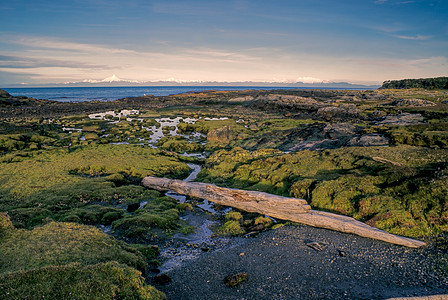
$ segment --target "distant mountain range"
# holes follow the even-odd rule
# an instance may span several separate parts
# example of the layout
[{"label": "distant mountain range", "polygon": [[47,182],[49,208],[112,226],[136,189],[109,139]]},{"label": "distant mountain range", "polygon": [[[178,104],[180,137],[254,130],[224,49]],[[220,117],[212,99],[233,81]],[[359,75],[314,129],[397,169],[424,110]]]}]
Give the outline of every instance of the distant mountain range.
[{"label": "distant mountain range", "polygon": [[360,89],[375,89],[380,87],[380,85],[370,85],[354,84],[346,82],[328,82],[330,81],[308,83],[304,82],[265,82],[247,81],[239,82],[205,81],[189,81],[170,79],[171,80],[151,81],[142,81],[121,79],[115,75],[109,77],[102,80],[85,80],[77,82],[69,82],[54,84],[29,84],[19,86],[21,87],[112,87],[135,86],[221,86],[250,87],[273,87],[322,88],[334,88],[349,89],[353,88]]}]

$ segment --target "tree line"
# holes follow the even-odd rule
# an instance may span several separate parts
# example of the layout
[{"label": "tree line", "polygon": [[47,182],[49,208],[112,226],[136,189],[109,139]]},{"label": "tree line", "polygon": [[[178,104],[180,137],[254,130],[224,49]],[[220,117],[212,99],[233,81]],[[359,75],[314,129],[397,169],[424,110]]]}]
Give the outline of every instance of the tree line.
[{"label": "tree line", "polygon": [[436,89],[448,89],[448,77],[439,77],[435,78],[428,78],[414,79],[392,80],[384,81],[380,89],[408,89],[413,88]]}]

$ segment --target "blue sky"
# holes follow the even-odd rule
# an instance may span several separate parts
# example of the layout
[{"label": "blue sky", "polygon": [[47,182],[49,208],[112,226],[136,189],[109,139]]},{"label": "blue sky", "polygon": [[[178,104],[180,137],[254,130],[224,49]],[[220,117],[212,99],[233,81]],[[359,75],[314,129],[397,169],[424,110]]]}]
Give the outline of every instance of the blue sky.
[{"label": "blue sky", "polygon": [[57,0],[7,0],[0,4],[0,85],[57,83],[104,79],[114,74],[123,79],[143,81],[171,80],[190,81],[270,81],[289,82],[344,81],[356,83],[378,83],[390,79],[448,76],[448,0],[338,0],[210,0],[206,1],[168,0]]}]

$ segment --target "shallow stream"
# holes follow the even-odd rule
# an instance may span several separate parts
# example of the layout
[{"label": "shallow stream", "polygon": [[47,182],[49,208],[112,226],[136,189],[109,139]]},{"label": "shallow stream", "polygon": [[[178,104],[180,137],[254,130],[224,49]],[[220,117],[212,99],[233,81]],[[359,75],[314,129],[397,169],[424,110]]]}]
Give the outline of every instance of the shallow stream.
[{"label": "shallow stream", "polygon": [[[190,226],[196,228],[194,232],[186,235],[181,233],[175,233],[171,239],[164,245],[160,247],[161,256],[163,263],[159,268],[162,273],[179,267],[185,262],[198,257],[205,252],[218,249],[222,247],[228,243],[228,239],[220,237],[212,237],[213,233],[211,227],[218,224],[217,217],[228,212],[232,208],[228,208],[221,211],[217,211],[213,208],[213,204],[204,199],[202,203],[196,204],[191,211],[186,210],[180,218]],[[188,177],[183,181],[194,181],[201,169],[201,166],[196,164],[187,164],[193,170]],[[181,203],[188,202],[187,197],[170,191],[165,194],[175,199]]]},{"label": "shallow stream", "polygon": [[[177,232],[162,245],[159,245],[162,264],[159,269],[162,273],[179,267],[186,261],[197,258],[203,253],[221,248],[227,244],[229,239],[221,237],[212,237],[213,233],[211,229],[212,226],[218,225],[218,218],[223,214],[228,212],[233,208],[228,208],[221,210],[216,210],[213,204],[206,200],[200,201],[190,201],[188,197],[171,191],[164,193],[170,197],[175,199],[180,203],[188,203],[192,205],[193,210],[185,210],[180,218],[186,224],[194,228],[193,232],[188,234],[184,234]],[[193,124],[200,119],[190,118],[177,117],[175,118],[158,118],[154,119],[160,124],[142,128],[152,132],[150,138],[141,142],[157,149],[156,143],[163,137],[181,135],[185,137],[189,142],[198,141],[205,138],[205,135],[197,132],[181,134],[178,131],[178,126],[180,122]],[[139,110],[124,110],[119,112],[109,111],[102,113],[89,114],[89,118],[94,119],[108,120],[113,123],[120,122],[111,120],[125,117],[127,121],[143,121],[143,118],[138,118]],[[187,163],[192,170],[188,177],[183,180],[187,182],[194,181],[201,170],[201,166],[197,164]],[[184,153],[183,156],[192,157],[200,159],[206,158],[207,153]],[[100,226],[108,234],[111,230],[110,226]],[[140,202],[139,208],[143,208],[150,200]],[[71,131],[82,131],[81,129],[71,128],[64,128],[64,130]],[[206,120],[222,120],[228,118],[203,118]],[[169,131],[162,129],[169,127]]]}]

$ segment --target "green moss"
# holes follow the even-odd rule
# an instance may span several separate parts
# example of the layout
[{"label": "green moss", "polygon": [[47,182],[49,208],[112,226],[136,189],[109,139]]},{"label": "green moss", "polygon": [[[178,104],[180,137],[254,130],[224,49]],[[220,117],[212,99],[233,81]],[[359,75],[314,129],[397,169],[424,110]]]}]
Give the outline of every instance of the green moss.
[{"label": "green moss", "polygon": [[98,205],[90,205],[82,207],[71,209],[67,213],[60,217],[62,221],[72,222],[74,221],[85,224],[97,224],[110,225],[114,221],[122,218],[124,214],[124,210],[106,206]]},{"label": "green moss", "polygon": [[0,212],[0,237],[7,231],[12,229],[14,228],[13,224],[10,219],[10,218],[7,213]]},{"label": "green moss", "polygon": [[117,261],[139,269],[143,270],[146,264],[143,255],[130,248],[123,243],[104,233],[100,230],[94,227],[72,223],[59,223],[53,222],[46,225],[30,230],[16,229],[8,235],[1,238],[0,250],[2,254],[0,258],[0,273],[11,272],[21,269],[26,270],[51,265],[62,265],[74,262],[80,263],[84,265],[110,261]]},{"label": "green moss", "polygon": [[286,225],[287,224],[281,223],[277,223],[279,224],[275,224],[270,228],[274,230],[282,227]]},{"label": "green moss", "polygon": [[256,218],[254,222],[254,225],[259,225],[261,224],[265,226],[266,227],[270,227],[268,226],[272,225],[273,221],[269,218],[264,216],[260,216]]},{"label": "green moss", "polygon": [[84,137],[85,137],[85,140],[89,141],[93,140],[97,140],[99,138],[97,134],[93,132],[88,132],[90,133],[86,133]]},{"label": "green moss", "polygon": [[294,197],[308,200],[311,197],[310,192],[312,185],[312,184],[316,182],[312,179],[306,178],[308,179],[299,180],[293,183],[290,189],[290,194]]},{"label": "green moss", "polygon": [[130,246],[136,249],[141,253],[143,254],[146,259],[151,260],[155,258],[160,255],[160,251],[158,246],[154,245],[149,245],[135,244],[131,244]]},{"label": "green moss", "polygon": [[131,182],[122,174],[117,173],[110,175],[105,178],[105,180],[112,182],[118,187],[124,185],[128,184]]},{"label": "green moss", "polygon": [[49,150],[32,156],[15,164],[9,164],[7,155],[0,159],[0,190],[6,190],[18,196],[28,196],[36,191],[43,190],[59,184],[67,184],[71,185],[86,180],[80,177],[70,176],[79,170],[83,173],[90,175],[92,170],[93,175],[98,173],[109,174],[120,173],[141,179],[148,175],[157,176],[180,177],[190,171],[189,167],[173,158],[165,155],[159,150],[129,145],[97,145],[75,150],[71,152],[64,149]]},{"label": "green moss", "polygon": [[205,134],[207,134],[209,131],[224,127],[225,126],[231,126],[234,133],[247,132],[248,130],[242,125],[238,123],[236,123],[236,121],[232,119],[218,120],[209,120],[199,119],[193,126],[195,130],[196,131]]},{"label": "green moss", "polygon": [[9,213],[15,226],[19,228],[30,228],[40,224],[44,223],[48,220],[54,220],[54,214],[49,210],[44,208],[36,207],[31,207],[29,208],[21,208],[10,210]]},{"label": "green moss", "polygon": [[0,297],[6,299],[81,299],[152,299],[166,299],[165,295],[161,292],[150,286],[145,285],[144,279],[138,271],[125,265],[122,265],[116,262],[109,262],[94,265],[84,266],[78,263],[73,263],[61,266],[50,266],[42,267],[30,270],[23,270],[0,275]]},{"label": "green moss", "polygon": [[248,280],[248,274],[246,273],[237,273],[237,274],[226,276],[224,279],[225,285],[229,287],[235,287],[241,283],[242,282]]},{"label": "green moss", "polygon": [[[443,150],[402,145],[394,147],[349,148],[319,151],[304,151],[287,154],[282,154],[273,150],[264,153],[260,150],[252,152],[238,148],[217,151],[207,159],[206,164],[197,179],[205,182],[213,182],[221,185],[261,191],[307,199],[314,208],[349,215],[385,230],[413,236],[428,235],[445,230],[448,226],[448,192],[447,187],[448,153]],[[389,218],[397,220],[390,223],[380,222],[392,211],[396,212]]]},{"label": "green moss", "polygon": [[127,237],[136,237],[140,236],[144,238],[149,238],[154,235],[154,228],[165,230],[173,230],[179,228],[178,220],[179,216],[179,210],[176,208],[177,204],[167,197],[151,200],[143,209],[137,210],[135,215],[127,216],[112,223],[112,228],[120,232]]},{"label": "green moss", "polygon": [[179,152],[177,153],[181,153],[188,152],[186,153],[196,152],[200,152],[203,150],[203,146],[195,142],[189,142],[182,136],[171,136],[167,137],[162,137],[157,144],[158,148]]},{"label": "green moss", "polygon": [[245,232],[243,228],[241,228],[240,222],[235,220],[231,220],[226,222],[225,222],[223,226],[222,226],[217,229],[217,233],[220,235],[230,236],[234,236],[244,234]]},{"label": "green moss", "polygon": [[360,177],[351,175],[343,175],[334,180],[329,180],[319,184],[315,188],[312,193],[312,200],[311,205],[319,209],[326,209],[336,211],[348,215],[352,215],[356,210],[356,205],[360,198],[370,194],[379,194],[379,189],[375,186],[380,183],[379,178],[371,176],[364,176]]},{"label": "green moss", "polygon": [[242,223],[243,219],[242,213],[234,211],[230,211],[230,212],[226,214],[225,219],[225,220],[229,221],[230,220],[238,221],[238,222]]},{"label": "green moss", "polygon": [[184,225],[182,226],[177,230],[181,233],[185,235],[191,234],[195,232],[196,232],[196,227],[188,225]]},{"label": "green moss", "polygon": [[177,208],[181,211],[189,210],[187,211],[193,211],[193,206],[189,203],[181,203],[177,205]]},{"label": "green moss", "polygon": [[[0,210],[9,212],[16,226],[28,228],[47,222],[52,219],[90,224],[109,224],[121,218],[123,211],[106,207],[111,204],[116,205],[133,203],[147,200],[158,193],[138,185],[144,176],[149,175],[175,177],[183,177],[186,173],[190,172],[190,168],[175,157],[157,150],[127,145],[100,145],[68,151],[61,149],[55,149],[37,152],[31,155],[10,154],[0,158]],[[93,203],[102,203],[98,206],[92,206]],[[175,208],[171,203],[168,209]]]}]

